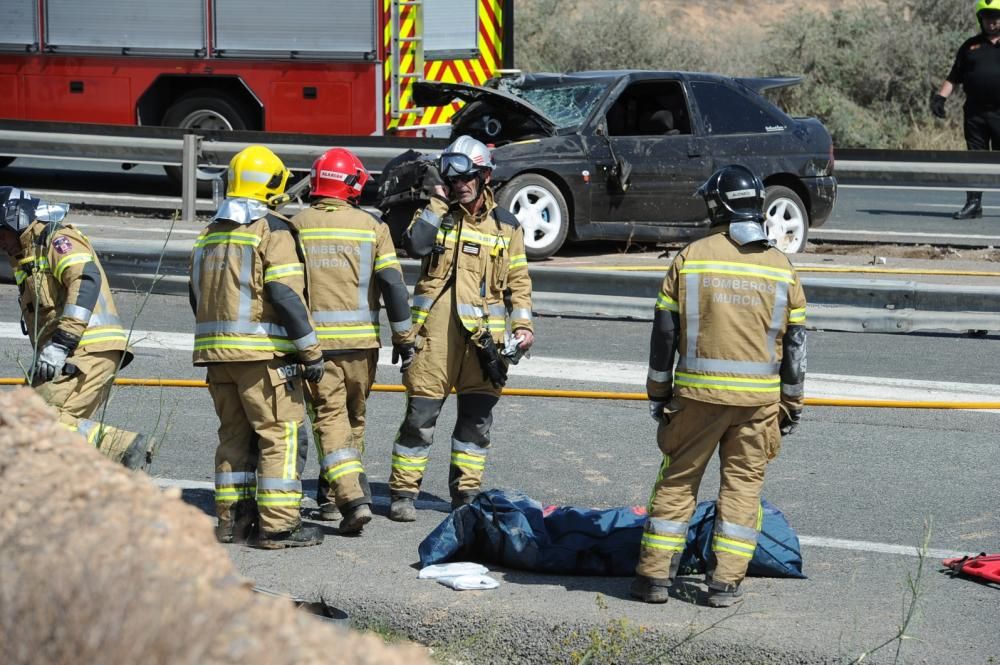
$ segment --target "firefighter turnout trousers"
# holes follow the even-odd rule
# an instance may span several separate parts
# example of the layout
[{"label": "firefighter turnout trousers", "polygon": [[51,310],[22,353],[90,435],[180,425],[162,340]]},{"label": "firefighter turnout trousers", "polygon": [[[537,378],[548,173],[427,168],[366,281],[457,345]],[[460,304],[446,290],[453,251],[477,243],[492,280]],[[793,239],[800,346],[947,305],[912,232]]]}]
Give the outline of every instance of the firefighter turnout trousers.
[{"label": "firefighter turnout trousers", "polygon": [[474,346],[468,339],[468,332],[453,313],[454,290],[441,295],[437,304],[431,308],[424,323],[422,345],[403,380],[407,395],[406,412],[394,443],[389,487],[393,498],[417,498],[427,463],[436,423],[446,397],[454,386],[458,396],[457,418],[453,433],[449,481],[450,494],[453,499],[466,498],[479,492],[489,450],[493,408],[502,392],[485,377]]},{"label": "firefighter turnout trousers", "polygon": [[267,534],[293,530],[300,524],[299,510],[302,497],[301,474],[307,450],[304,398],[299,370],[294,359],[279,357],[271,360],[213,363],[207,369],[209,389],[220,422],[215,463],[215,488],[216,510],[220,525],[231,525],[238,516],[253,510],[255,501],[261,531]]},{"label": "firefighter turnout trousers", "polygon": [[686,542],[689,521],[695,510],[699,484],[707,464],[718,445],[721,471],[721,481],[712,546],[716,561],[709,571],[709,578],[719,583],[739,584],[744,578],[755,549],[762,518],[760,498],[766,467],[780,449],[779,403],[754,406],[733,406],[703,402],[677,396],[668,406],[669,422],[659,426],[656,437],[664,458],[649,503],[649,515],[642,539],[637,574],[653,578],[673,578]]},{"label": "firefighter turnout trousers", "polygon": [[35,390],[47,403],[59,412],[59,422],[72,431],[78,432],[104,455],[115,462],[122,463],[127,453],[132,460],[145,462],[146,451],[135,450],[134,446],[145,446],[145,440],[139,434],[109,426],[93,418],[108,398],[123,352],[119,350],[101,351],[89,351],[81,345],[68,361],[78,369],[71,375],[63,374],[48,382],[35,384]]},{"label": "firefighter turnout trousers", "polygon": [[359,505],[371,503],[371,493],[362,463],[364,448],[366,402],[375,378],[378,356],[378,348],[339,354],[326,359],[324,377],[319,384],[306,384],[314,416],[314,435],[321,467],[317,501],[320,505],[333,503],[344,512]]}]

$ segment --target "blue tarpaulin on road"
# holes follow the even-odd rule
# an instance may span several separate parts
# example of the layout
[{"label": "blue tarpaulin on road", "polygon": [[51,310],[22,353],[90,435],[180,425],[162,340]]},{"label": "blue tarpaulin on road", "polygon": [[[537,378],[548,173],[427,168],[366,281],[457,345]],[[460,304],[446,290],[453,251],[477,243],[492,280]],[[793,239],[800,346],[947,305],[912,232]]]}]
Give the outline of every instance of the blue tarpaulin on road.
[{"label": "blue tarpaulin on road", "polygon": [[[469,505],[454,510],[419,546],[421,567],[449,561],[464,560],[496,564],[511,568],[553,574],[629,576],[634,574],[646,515],[645,508],[627,507],[602,510],[571,507],[546,507],[520,492],[495,490],[480,493]],[[754,576],[804,577],[798,538],[782,513],[767,501],[763,501],[763,522],[758,544],[747,574]],[[681,574],[704,572],[711,563],[711,539],[715,514],[715,502],[701,502],[689,526],[686,547],[681,559]]]}]

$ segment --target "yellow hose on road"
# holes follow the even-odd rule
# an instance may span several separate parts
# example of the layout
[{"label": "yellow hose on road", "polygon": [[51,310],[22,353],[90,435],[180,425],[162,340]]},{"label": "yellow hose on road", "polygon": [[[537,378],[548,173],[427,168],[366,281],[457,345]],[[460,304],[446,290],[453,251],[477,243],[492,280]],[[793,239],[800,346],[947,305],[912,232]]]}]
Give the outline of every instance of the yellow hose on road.
[{"label": "yellow hose on road", "polygon": [[[961,402],[876,400],[835,398],[805,398],[805,404],[811,406],[873,408],[968,410],[1000,410],[1000,402]],[[503,390],[503,395],[527,397],[637,401],[647,401],[647,394],[638,392],[622,392],[511,388]],[[121,386],[150,387],[205,388],[207,383],[200,380],[178,379],[141,379],[117,378],[114,383]],[[372,390],[376,392],[404,392],[405,388],[401,385],[375,384]],[[0,385],[25,385],[25,380],[20,378],[0,378]]]}]

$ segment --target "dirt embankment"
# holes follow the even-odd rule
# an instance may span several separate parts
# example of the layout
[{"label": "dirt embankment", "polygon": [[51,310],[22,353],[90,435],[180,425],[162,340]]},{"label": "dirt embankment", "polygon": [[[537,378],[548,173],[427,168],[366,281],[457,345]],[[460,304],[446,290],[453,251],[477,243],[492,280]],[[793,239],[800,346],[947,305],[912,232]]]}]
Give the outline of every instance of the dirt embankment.
[{"label": "dirt embankment", "polygon": [[125,664],[163,665],[181,663],[249,665],[289,665],[301,663],[391,665],[431,663],[418,647],[388,647],[378,637],[342,630],[293,608],[290,602],[253,593],[250,582],[239,575],[226,551],[214,541],[210,518],[158,488],[147,477],[111,463],[80,438],[57,425],[52,411],[28,388],[0,392],[0,637],[4,665]]}]

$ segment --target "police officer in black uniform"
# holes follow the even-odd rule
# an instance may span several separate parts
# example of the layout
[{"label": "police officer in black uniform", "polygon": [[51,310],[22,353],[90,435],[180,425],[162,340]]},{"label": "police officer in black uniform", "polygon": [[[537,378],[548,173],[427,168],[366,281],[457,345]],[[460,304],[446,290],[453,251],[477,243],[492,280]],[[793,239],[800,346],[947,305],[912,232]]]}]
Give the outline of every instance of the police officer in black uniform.
[{"label": "police officer in black uniform", "polygon": [[[957,83],[962,85],[967,98],[964,108],[964,133],[968,150],[1000,150],[1000,0],[977,0],[974,10],[982,32],[967,40],[959,49],[951,70],[939,91],[931,97],[931,111],[938,118],[945,118],[945,102]],[[965,206],[953,215],[954,219],[970,219],[982,217],[982,191],[968,191]]]}]

